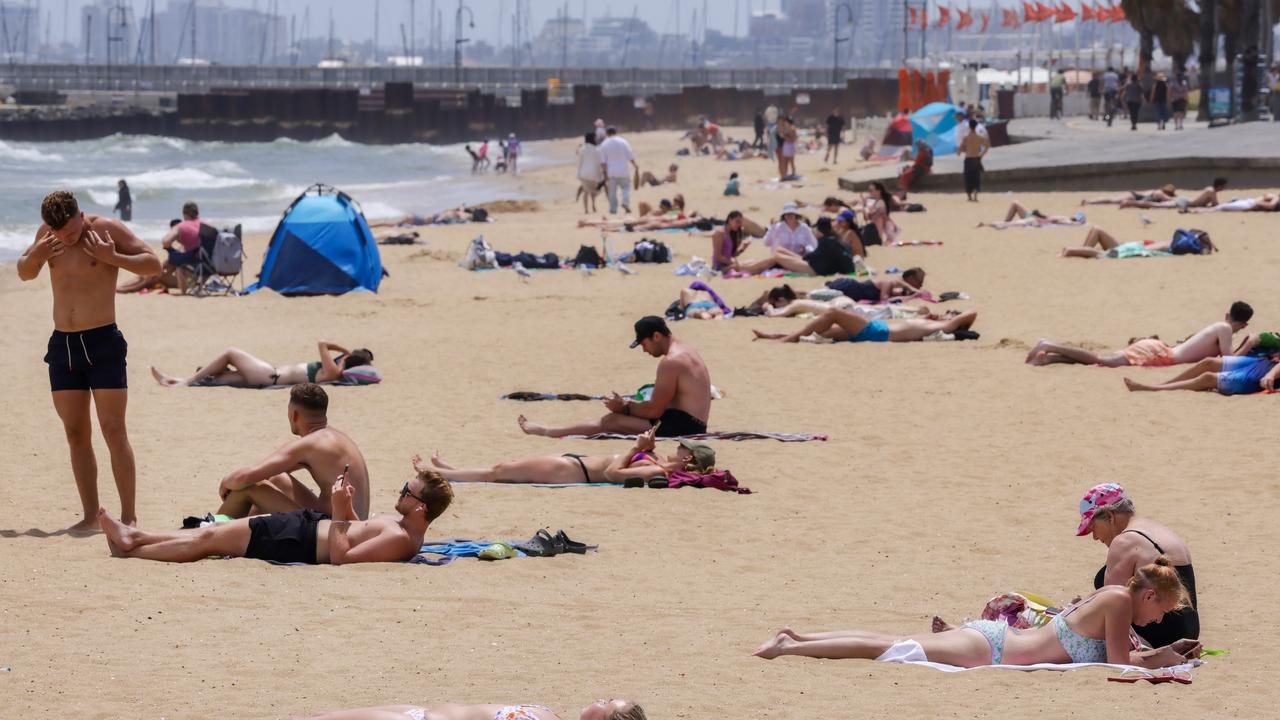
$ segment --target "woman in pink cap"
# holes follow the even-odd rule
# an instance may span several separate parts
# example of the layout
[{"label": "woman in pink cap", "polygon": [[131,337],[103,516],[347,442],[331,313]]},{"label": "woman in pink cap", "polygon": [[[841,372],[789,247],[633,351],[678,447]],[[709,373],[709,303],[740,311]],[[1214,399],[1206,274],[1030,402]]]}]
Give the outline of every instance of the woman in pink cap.
[{"label": "woman in pink cap", "polygon": [[1190,601],[1189,607],[1168,614],[1159,622],[1133,628],[1152,647],[1162,647],[1182,638],[1197,639],[1200,633],[1195,579],[1190,552],[1184,540],[1169,528],[1148,518],[1136,516],[1134,504],[1120,485],[1113,483],[1095,485],[1087,491],[1079,505],[1081,520],[1077,530],[1077,536],[1089,535],[1108,547],[1106,565],[1098,571],[1094,581],[1095,589],[1107,585],[1123,585],[1134,576],[1135,571],[1163,555],[1169,558],[1187,590]]}]

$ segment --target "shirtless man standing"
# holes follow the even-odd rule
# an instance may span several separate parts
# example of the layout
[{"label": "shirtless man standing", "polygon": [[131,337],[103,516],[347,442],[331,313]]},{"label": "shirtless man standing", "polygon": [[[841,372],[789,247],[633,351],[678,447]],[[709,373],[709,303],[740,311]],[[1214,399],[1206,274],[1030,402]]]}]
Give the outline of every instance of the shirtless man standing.
[{"label": "shirtless man standing", "polygon": [[352,505],[357,490],[340,475],[327,493],[331,498],[331,515],[306,509],[211,524],[201,528],[160,533],[145,532],[120,523],[101,508],[97,515],[112,555],[168,562],[193,562],[209,556],[245,557],[283,563],[334,564],[407,561],[419,552],[428,525],[448,508],[453,496],[451,485],[433,470],[422,470],[401,489],[395,508],[401,517],[380,516],[364,521],[358,520]]},{"label": "shirtless man standing", "polygon": [[[1158,338],[1148,338],[1136,341],[1123,350],[1099,354],[1080,348],[1058,345],[1042,339],[1027,355],[1026,363],[1032,365],[1045,365],[1058,363],[1098,365],[1109,367],[1137,366],[1156,367],[1199,362],[1209,358],[1232,355],[1232,335],[1246,327],[1253,314],[1251,306],[1240,300],[1232,304],[1223,320],[1205,327],[1186,340],[1171,348]],[[1236,354],[1244,355],[1247,351],[1238,350]]]},{"label": "shirtless man standing", "polygon": [[652,394],[649,400],[641,402],[626,400],[615,393],[603,401],[608,413],[599,419],[565,427],[546,427],[529,422],[522,414],[517,420],[521,428],[527,434],[557,437],[572,435],[588,435],[605,432],[639,435],[660,422],[656,436],[669,438],[706,433],[711,403],[709,372],[700,356],[693,348],[674,338],[664,320],[655,316],[647,316],[634,323],[635,339],[630,348],[642,347],[647,354],[660,359]]},{"label": "shirtless man standing", "polygon": [[[257,465],[238,469],[221,481],[218,493],[224,502],[217,513],[239,518],[255,514],[288,512],[303,509],[325,512],[330,506],[328,478],[343,476],[354,490],[355,516],[362,520],[368,518],[369,498],[369,477],[365,460],[356,444],[345,434],[327,424],[328,396],[320,385],[304,383],[291,388],[288,409],[289,428],[298,438],[284,445]],[[291,473],[305,468],[315,481],[319,490],[318,496]]]},{"label": "shirtless man standing", "polygon": [[115,289],[120,268],[138,275],[158,274],[162,265],[156,254],[120,222],[112,218],[82,214],[72,193],[57,190],[44,198],[41,208],[42,223],[34,241],[17,262],[18,277],[25,282],[37,278],[43,265],[49,264],[53,298],[54,329],[48,344],[46,358],[54,407],[62,422],[70,451],[72,470],[83,507],[84,518],[68,529],[73,532],[92,531],[98,523],[97,465],[92,446],[92,424],[89,412],[91,398],[110,454],[112,470],[121,502],[121,522],[136,525],[136,467],[125,424],[127,400],[126,341],[115,324]]}]

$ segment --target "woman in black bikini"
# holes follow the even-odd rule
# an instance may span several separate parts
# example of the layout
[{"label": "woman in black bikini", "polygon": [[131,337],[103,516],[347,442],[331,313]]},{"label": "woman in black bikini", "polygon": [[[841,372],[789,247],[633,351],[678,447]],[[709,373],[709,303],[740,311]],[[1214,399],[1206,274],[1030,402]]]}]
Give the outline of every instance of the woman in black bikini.
[{"label": "woman in black bikini", "polygon": [[185,380],[166,375],[152,365],[151,372],[156,381],[167,387],[180,387],[198,385],[209,385],[247,387],[263,387],[275,385],[296,385],[304,382],[323,383],[338,380],[346,369],[372,364],[373,354],[370,350],[362,348],[350,350],[330,342],[320,341],[318,345],[319,361],[276,366],[237,348],[229,348]]},{"label": "woman in black bikini", "polygon": [[[675,453],[663,459],[654,453],[656,427],[638,437],[632,449],[620,455],[584,455],[572,454],[532,457],[498,463],[489,468],[465,469],[456,467],[444,461],[437,452],[432,455],[430,467],[452,482],[476,482],[538,484],[597,483],[624,483],[666,476],[677,470],[708,472],[715,466],[715,451],[706,444],[681,439]],[[424,469],[420,455],[413,458],[415,469]]]}]

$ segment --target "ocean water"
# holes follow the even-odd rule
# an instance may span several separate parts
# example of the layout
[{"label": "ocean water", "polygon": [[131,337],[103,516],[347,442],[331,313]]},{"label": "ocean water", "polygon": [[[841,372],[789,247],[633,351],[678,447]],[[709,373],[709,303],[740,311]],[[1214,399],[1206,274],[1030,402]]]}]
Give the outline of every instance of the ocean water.
[{"label": "ocean water", "polygon": [[[202,218],[219,227],[242,224],[246,232],[270,232],[291,202],[309,186],[320,181],[344,191],[359,202],[369,220],[442,210],[459,204],[511,198],[510,185],[492,174],[472,176],[470,158],[461,145],[441,146],[418,144],[371,146],[351,143],[336,135],[310,143],[284,139],[268,143],[199,142],[152,136],[118,136],[75,142],[29,143],[0,141],[0,198],[0,262],[14,260],[31,243],[40,224],[39,204],[46,193],[60,188],[74,192],[84,212],[111,215],[117,198],[116,182],[123,177],[129,185],[135,206],[131,228],[145,241],[158,242],[186,200],[198,202]],[[520,167],[530,169],[552,163],[544,143],[525,143]],[[490,157],[495,157],[496,144],[490,144]]]}]

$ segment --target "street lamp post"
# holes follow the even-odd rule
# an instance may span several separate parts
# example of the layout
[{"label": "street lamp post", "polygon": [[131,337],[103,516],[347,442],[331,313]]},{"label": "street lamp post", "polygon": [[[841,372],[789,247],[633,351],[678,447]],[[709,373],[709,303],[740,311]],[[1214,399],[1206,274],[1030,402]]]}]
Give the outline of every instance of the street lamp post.
[{"label": "street lamp post", "polygon": [[463,0],[459,0],[457,10],[455,16],[455,50],[454,54],[455,74],[455,84],[461,85],[462,45],[470,40],[462,37],[463,27],[463,14],[465,10],[468,17],[468,28],[475,29],[474,16],[470,8],[463,4]]},{"label": "street lamp post", "polygon": [[835,6],[835,12],[833,30],[833,67],[832,84],[839,84],[838,74],[840,47],[841,43],[848,42],[852,40],[852,35],[845,37],[840,37],[840,18],[842,9],[848,13],[848,19],[847,23],[851,26],[853,22],[854,15],[852,7],[847,3],[842,2]]}]

